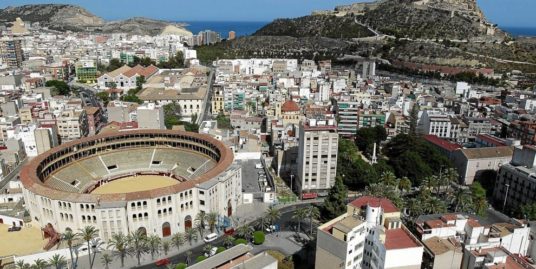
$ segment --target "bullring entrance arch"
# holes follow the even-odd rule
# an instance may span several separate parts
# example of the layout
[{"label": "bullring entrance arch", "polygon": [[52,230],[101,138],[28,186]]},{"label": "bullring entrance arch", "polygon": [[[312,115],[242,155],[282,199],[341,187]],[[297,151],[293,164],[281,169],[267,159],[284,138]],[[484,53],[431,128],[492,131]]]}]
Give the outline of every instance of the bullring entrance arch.
[{"label": "bullring entrance arch", "polygon": [[140,235],[145,235],[145,236],[147,235],[147,231],[145,227],[142,227],[138,228],[138,233],[142,234]]},{"label": "bullring entrance arch", "polygon": [[184,220],[185,225],[185,229],[193,228],[192,227],[192,217],[189,215],[188,214],[185,218],[185,222]]},{"label": "bullring entrance arch", "polygon": [[171,235],[171,229],[170,224],[169,222],[165,222],[162,226],[162,235],[163,237],[167,237]]}]

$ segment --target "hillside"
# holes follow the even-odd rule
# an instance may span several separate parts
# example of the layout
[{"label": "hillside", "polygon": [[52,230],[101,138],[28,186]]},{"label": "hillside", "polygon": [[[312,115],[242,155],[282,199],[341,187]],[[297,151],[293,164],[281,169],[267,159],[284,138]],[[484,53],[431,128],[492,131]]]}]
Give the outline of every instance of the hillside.
[{"label": "hillside", "polygon": [[77,32],[92,31],[96,32],[109,33],[119,32],[143,35],[158,35],[169,26],[173,26],[189,32],[179,25],[164,21],[138,17],[125,20],[108,22],[81,7],[73,5],[51,4],[37,4],[35,5],[25,5],[14,7],[8,7],[4,9],[0,9],[0,24],[8,24],[14,21],[18,17],[28,23],[34,23],[38,22],[41,26],[54,30],[63,31],[67,30]]},{"label": "hillside", "polygon": [[303,37],[311,37],[318,36],[334,38],[355,38],[373,36],[373,33],[368,30],[367,28],[355,23],[353,18],[348,16],[340,17],[329,15],[320,15],[316,16],[308,16],[292,19],[278,19],[258,30],[254,35],[259,36],[280,36]]}]

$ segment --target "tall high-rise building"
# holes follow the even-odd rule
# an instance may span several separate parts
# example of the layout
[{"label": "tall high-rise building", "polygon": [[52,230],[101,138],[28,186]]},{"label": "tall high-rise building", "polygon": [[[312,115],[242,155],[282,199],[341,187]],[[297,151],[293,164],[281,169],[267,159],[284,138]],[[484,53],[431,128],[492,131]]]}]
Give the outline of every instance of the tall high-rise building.
[{"label": "tall high-rise building", "polygon": [[24,59],[24,54],[22,48],[22,42],[20,39],[12,38],[2,38],[0,41],[0,57],[3,63],[10,67],[15,68],[21,67],[22,63]]},{"label": "tall high-rise building", "polygon": [[298,159],[298,175],[295,181],[296,188],[301,195],[304,193],[314,193],[325,192],[333,186],[335,182],[337,165],[338,141],[339,137],[335,119],[331,118],[309,118],[300,124],[300,129]]},{"label": "tall high-rise building", "polygon": [[236,32],[234,31],[230,31],[228,35],[228,40],[234,40],[236,37]]}]

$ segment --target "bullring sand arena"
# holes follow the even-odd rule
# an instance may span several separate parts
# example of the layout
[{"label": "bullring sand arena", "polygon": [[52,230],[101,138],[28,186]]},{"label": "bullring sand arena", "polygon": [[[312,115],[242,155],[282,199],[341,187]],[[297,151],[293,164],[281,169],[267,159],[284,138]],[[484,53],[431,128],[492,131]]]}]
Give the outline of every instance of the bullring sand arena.
[{"label": "bullring sand arena", "polygon": [[152,175],[137,175],[135,176],[125,177],[108,182],[95,189],[90,193],[97,194],[106,194],[123,193],[127,193],[150,190],[152,189],[159,188],[168,187],[179,183],[178,181],[172,178],[164,176]]}]

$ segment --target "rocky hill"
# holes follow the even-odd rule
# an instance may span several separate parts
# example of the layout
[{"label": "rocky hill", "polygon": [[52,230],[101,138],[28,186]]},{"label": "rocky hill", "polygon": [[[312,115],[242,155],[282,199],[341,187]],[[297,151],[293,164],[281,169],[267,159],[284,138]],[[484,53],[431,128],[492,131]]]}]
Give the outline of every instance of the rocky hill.
[{"label": "rocky hill", "polygon": [[280,36],[303,37],[312,37],[317,36],[335,38],[355,38],[373,36],[373,33],[363,26],[354,22],[354,18],[349,16],[339,17],[331,15],[318,15],[316,16],[306,16],[294,19],[278,19],[258,30],[254,35],[259,36]]},{"label": "rocky hill", "polygon": [[168,26],[172,25],[181,28],[181,26],[173,23],[163,21],[144,18],[135,18],[119,21],[112,21],[108,22],[81,7],[73,5],[51,4],[37,4],[35,5],[26,5],[14,7],[8,7],[4,9],[0,9],[0,24],[9,24],[19,17],[24,21],[30,23],[38,23],[42,26],[53,30],[64,31],[68,30],[77,32],[90,31],[107,33],[120,32],[145,35],[155,35],[159,34]]}]

